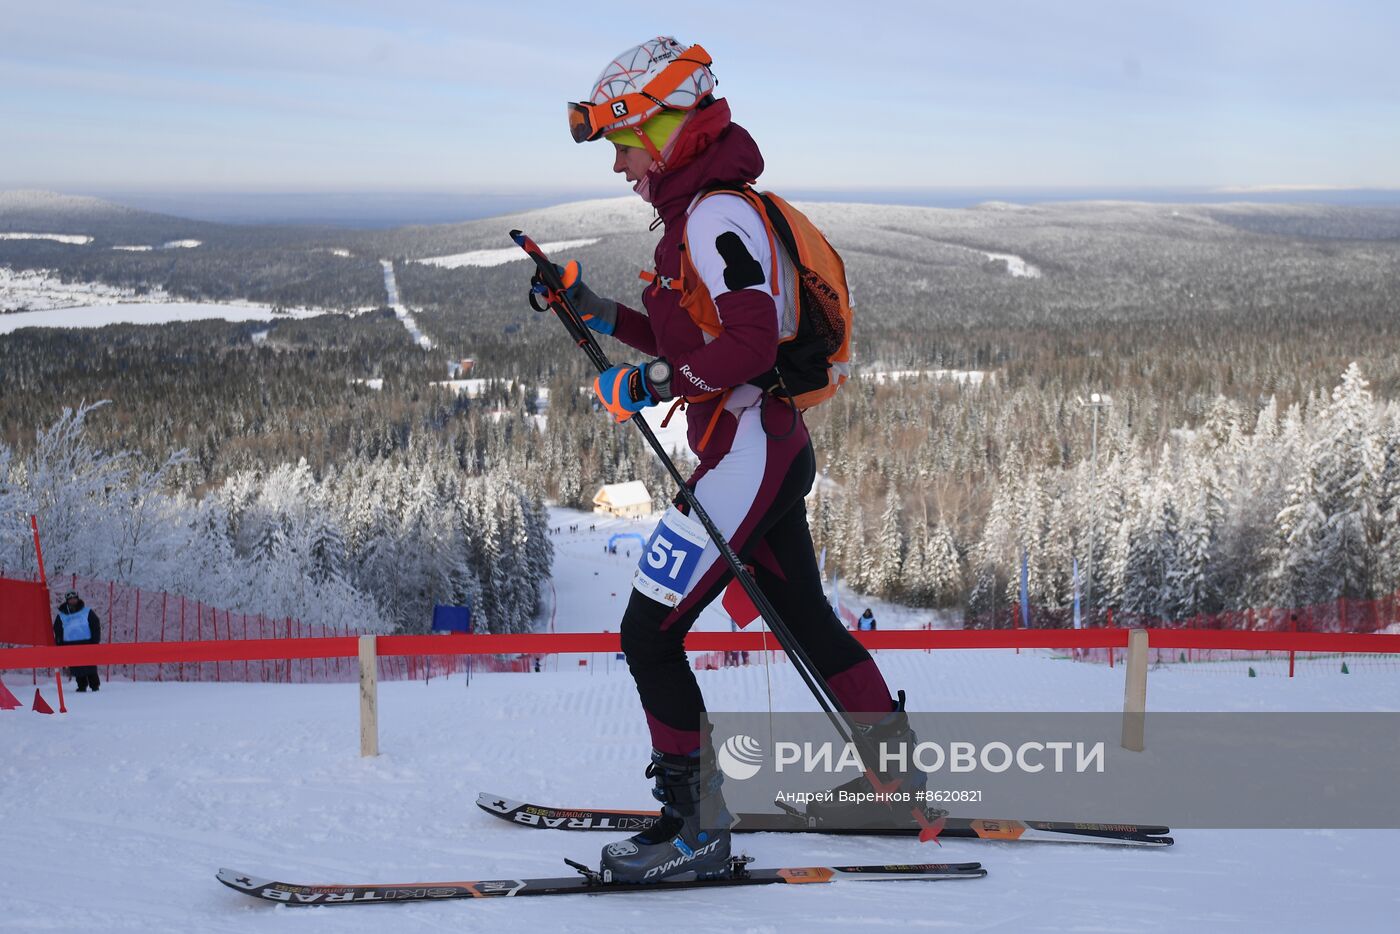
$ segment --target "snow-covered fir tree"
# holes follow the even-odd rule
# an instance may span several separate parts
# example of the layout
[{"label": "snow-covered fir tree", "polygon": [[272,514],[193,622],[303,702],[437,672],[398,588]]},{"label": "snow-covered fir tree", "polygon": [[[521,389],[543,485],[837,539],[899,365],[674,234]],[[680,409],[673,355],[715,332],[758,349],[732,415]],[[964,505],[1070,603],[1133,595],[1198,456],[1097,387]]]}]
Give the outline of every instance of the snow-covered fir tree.
[{"label": "snow-covered fir tree", "polygon": [[890,599],[902,592],[905,554],[905,543],[901,523],[901,502],[894,485],[890,484],[887,491],[884,509],[881,516],[879,534],[874,551],[874,563],[869,580],[869,586],[876,595]]}]

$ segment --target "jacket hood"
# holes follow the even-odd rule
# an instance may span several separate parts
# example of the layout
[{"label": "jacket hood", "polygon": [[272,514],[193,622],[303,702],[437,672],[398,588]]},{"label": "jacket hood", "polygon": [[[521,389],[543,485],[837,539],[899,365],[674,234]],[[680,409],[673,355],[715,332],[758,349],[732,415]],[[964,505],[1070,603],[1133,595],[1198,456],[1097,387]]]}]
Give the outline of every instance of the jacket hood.
[{"label": "jacket hood", "polygon": [[757,144],[744,128],[732,122],[727,100],[719,99],[705,109],[695,111],[681,128],[667,168],[651,180],[652,203],[667,224],[682,213],[697,192],[720,186],[752,183],[762,174],[764,161]]}]

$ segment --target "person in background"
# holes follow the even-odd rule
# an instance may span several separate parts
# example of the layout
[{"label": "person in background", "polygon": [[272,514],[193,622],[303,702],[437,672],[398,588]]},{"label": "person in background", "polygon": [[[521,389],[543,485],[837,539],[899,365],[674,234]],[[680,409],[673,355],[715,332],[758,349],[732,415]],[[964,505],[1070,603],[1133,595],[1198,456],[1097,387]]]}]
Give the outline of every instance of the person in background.
[{"label": "person in background", "polygon": [[857,626],[858,631],[872,631],[877,629],[877,625],[871,609],[867,607],[859,619]]},{"label": "person in background", "polygon": [[[87,608],[76,592],[71,591],[66,594],[53,623],[55,640],[57,646],[100,644],[100,618],[94,611]],[[85,692],[89,687],[95,692],[101,688],[97,665],[73,666],[71,670],[78,684],[77,692]]]}]

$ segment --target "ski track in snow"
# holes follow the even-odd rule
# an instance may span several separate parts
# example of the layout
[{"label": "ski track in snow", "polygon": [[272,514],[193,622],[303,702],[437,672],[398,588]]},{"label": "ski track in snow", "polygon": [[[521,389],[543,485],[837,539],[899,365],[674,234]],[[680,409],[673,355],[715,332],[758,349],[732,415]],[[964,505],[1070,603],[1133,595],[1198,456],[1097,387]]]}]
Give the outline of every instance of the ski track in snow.
[{"label": "ski track in snow", "polygon": [[392,260],[382,259],[381,263],[384,273],[384,279],[388,301],[398,318],[403,324],[416,344],[426,350],[431,350],[435,346],[433,341],[422,332],[416,320],[406,306],[400,302]]},{"label": "ski track in snow", "polygon": [[[1176,847],[1159,851],[948,840],[935,850],[904,839],[747,836],[736,841],[763,866],[981,860],[990,877],[969,882],[895,883],[360,907],[290,908],[259,903],[214,881],[221,865],[292,882],[396,882],[569,875],[564,856],[595,864],[608,835],[519,830],[478,811],[473,799],[483,789],[550,804],[639,807],[652,804],[643,770],[649,743],[636,693],[623,663],[599,655],[581,670],[574,655],[538,673],[380,683],[380,757],[359,758],[356,685],[165,684],[124,682],[116,669],[99,694],[67,693],[67,715],[0,712],[5,754],[0,761],[0,929],[17,931],[400,932],[457,930],[606,932],[671,930],[848,932],[857,930],[1086,931],[1223,931],[1384,930],[1400,907],[1392,866],[1400,831],[1178,831]],[[918,710],[1120,710],[1123,670],[1070,662],[1041,653],[989,650],[933,653],[887,651],[876,655],[892,686],[906,689]],[[1296,679],[1228,677],[1199,665],[1152,670],[1149,688],[1151,710],[1396,710],[1400,674],[1380,667],[1345,678],[1311,674]],[[558,631],[616,630],[637,556],[605,554],[606,539],[615,532],[648,531],[652,520],[625,521],[554,509]],[[761,665],[697,673],[712,710],[764,708],[768,674]],[[813,702],[789,665],[777,660],[770,668],[775,709],[813,710]],[[34,697],[28,674],[7,671],[5,681],[24,702]],[[920,611],[887,609],[882,617],[917,625]],[[699,628],[728,629],[727,617],[711,610]],[[52,680],[41,681],[46,699],[55,702]]]}]

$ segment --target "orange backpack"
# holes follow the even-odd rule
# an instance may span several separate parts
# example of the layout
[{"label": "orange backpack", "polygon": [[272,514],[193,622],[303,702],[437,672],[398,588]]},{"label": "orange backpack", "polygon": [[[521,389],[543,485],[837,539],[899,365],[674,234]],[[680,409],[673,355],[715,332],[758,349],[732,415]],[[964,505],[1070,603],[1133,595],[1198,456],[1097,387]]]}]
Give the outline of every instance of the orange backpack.
[{"label": "orange backpack", "polygon": [[[758,192],[745,185],[708,190],[696,202],[717,194],[740,195],[753,206],[764,223],[769,239],[772,266],[768,278],[774,296],[785,286],[775,369],[750,382],[804,410],[830,399],[850,375],[853,311],[842,259],[818,229],[806,216],[772,192]],[[681,305],[700,329],[713,338],[724,330],[715,305],[705,285],[689,258],[688,242],[683,241],[680,280],[660,279],[660,286],[682,291]],[[658,281],[654,273],[642,272],[643,280]],[[791,275],[784,275],[783,262],[791,265]]]}]

